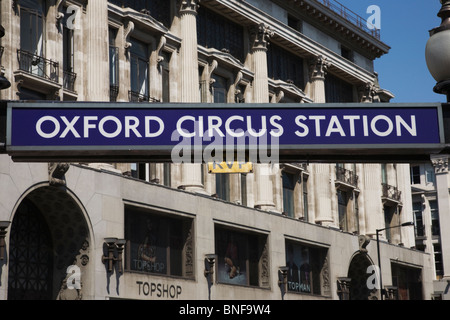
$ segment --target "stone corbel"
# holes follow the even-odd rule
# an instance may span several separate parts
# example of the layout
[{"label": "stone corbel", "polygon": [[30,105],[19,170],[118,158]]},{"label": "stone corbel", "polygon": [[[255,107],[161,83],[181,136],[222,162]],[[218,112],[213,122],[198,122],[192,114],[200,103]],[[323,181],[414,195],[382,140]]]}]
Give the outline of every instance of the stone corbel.
[{"label": "stone corbel", "polygon": [[237,102],[241,100],[240,97],[241,96],[243,95],[243,91],[242,93],[239,87],[239,85],[243,77],[243,75],[241,71],[239,71],[236,76],[236,78],[233,85],[234,85],[235,93],[235,101]]},{"label": "stone corbel", "polygon": [[367,253],[368,251],[366,247],[370,242],[371,238],[368,236],[364,235],[360,235],[359,237],[358,235],[359,249],[360,253]]},{"label": "stone corbel", "polygon": [[61,9],[62,7],[65,2],[65,0],[57,0],[56,7],[55,5],[56,11],[56,19],[58,24],[64,17],[65,16],[64,13],[61,12]]},{"label": "stone corbel", "polygon": [[157,50],[157,55],[158,53],[157,61],[159,67],[164,61],[164,58],[162,54],[162,51],[166,44],[167,40],[165,36],[162,36],[159,44]]},{"label": "stone corbel", "polygon": [[213,79],[212,75],[215,69],[216,70],[218,66],[218,64],[217,60],[213,60],[209,67],[209,74],[208,74],[210,89],[214,85],[215,81],[215,79]]},{"label": "stone corbel", "polygon": [[65,186],[66,184],[64,177],[67,171],[69,170],[70,164],[66,163],[49,163],[48,165],[49,181],[51,186]]},{"label": "stone corbel", "polygon": [[130,35],[134,29],[135,26],[134,23],[135,22],[129,21],[127,27],[124,29],[125,49],[126,50],[130,49],[132,45],[130,41]]},{"label": "stone corbel", "polygon": [[284,98],[285,94],[283,90],[281,90],[276,94],[275,98],[275,102],[277,103],[281,103],[279,102]]}]

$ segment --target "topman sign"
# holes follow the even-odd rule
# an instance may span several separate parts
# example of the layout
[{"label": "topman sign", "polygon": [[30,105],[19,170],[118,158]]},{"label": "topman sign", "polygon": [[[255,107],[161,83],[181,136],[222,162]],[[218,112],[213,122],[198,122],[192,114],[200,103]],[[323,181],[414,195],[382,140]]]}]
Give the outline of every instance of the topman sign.
[{"label": "topman sign", "polygon": [[231,161],[266,163],[297,161],[353,161],[357,162],[400,161],[415,161],[429,159],[429,155],[445,152],[447,147],[445,136],[447,119],[444,107],[439,104],[152,104],[79,102],[75,103],[53,102],[4,102],[2,126],[6,126],[0,139],[5,151],[18,161],[103,161],[122,162],[141,161],[145,162],[160,161],[205,163]]}]

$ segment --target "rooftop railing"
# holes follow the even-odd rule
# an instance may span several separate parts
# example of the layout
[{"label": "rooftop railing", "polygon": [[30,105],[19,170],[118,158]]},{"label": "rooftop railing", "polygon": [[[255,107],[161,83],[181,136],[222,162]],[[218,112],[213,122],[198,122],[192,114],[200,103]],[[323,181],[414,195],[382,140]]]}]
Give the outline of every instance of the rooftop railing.
[{"label": "rooftop railing", "polygon": [[365,19],[349,9],[337,1],[335,0],[315,0],[330,9],[342,17],[356,26],[360,28],[374,37],[380,41],[381,36],[380,34],[380,30],[373,26]]}]

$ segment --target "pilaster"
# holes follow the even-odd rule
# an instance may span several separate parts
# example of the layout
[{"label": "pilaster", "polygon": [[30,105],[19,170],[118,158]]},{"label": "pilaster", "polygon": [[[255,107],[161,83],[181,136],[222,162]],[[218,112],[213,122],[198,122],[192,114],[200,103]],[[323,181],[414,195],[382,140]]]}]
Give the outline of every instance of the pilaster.
[{"label": "pilaster", "polygon": [[109,62],[108,41],[109,37],[108,32],[108,28],[104,27],[108,25],[108,21],[107,0],[97,0],[95,1],[89,1],[87,7],[87,31],[86,29],[87,47],[85,53],[86,54],[87,72],[87,81],[85,85],[86,93],[86,99],[90,101],[109,101],[109,78],[105,74],[104,70],[109,70],[108,60]]},{"label": "pilaster", "polygon": [[[437,199],[438,203],[440,232],[441,244],[441,249],[443,253],[448,253],[450,249],[450,234],[446,228],[450,225],[450,203],[448,175],[449,173],[449,155],[431,155],[431,161],[435,170],[436,180]],[[450,280],[450,254],[442,254],[444,274],[444,278]]]},{"label": "pilaster", "polygon": [[[269,103],[269,87],[268,80],[267,57],[267,48],[269,39],[274,34],[270,27],[262,23],[251,28],[250,32],[252,48],[252,53],[254,77],[253,88],[253,103]],[[256,197],[255,207],[265,210],[275,210],[273,183],[273,174],[271,164],[258,164],[255,169]]]},{"label": "pilaster", "polygon": [[[180,3],[179,16],[180,14],[180,34],[181,40],[180,55],[181,59],[180,63],[181,69],[181,103],[197,103],[201,101],[199,87],[199,79],[197,41],[197,9],[201,0],[182,0]],[[180,169],[181,177],[181,185],[186,191],[205,193],[202,177],[202,164],[182,164]]]},{"label": "pilaster", "polygon": [[310,78],[309,91],[308,93],[311,99],[316,103],[326,103],[325,86],[325,77],[330,64],[325,57],[319,56],[311,60],[309,64],[310,68]]}]

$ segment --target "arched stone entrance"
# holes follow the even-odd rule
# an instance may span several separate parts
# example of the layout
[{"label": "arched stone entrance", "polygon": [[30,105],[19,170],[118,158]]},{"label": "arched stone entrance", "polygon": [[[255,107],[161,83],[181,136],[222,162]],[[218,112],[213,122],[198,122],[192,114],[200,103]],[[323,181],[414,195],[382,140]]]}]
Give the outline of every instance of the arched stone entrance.
[{"label": "arched stone entrance", "polygon": [[368,287],[367,282],[368,278],[373,274],[368,271],[369,266],[373,265],[367,254],[359,252],[354,255],[350,263],[348,272],[348,276],[351,280],[349,291],[349,300],[372,300],[377,299],[377,289],[373,290]]},{"label": "arched stone entrance", "polygon": [[[18,206],[14,215],[11,227],[8,263],[8,299],[15,300],[82,299],[82,291],[89,292],[89,286],[83,286],[84,277],[89,274],[90,244],[89,228],[81,207],[65,188],[60,188],[46,185],[35,189],[28,193]],[[70,277],[71,282],[68,287],[66,280]]]}]

